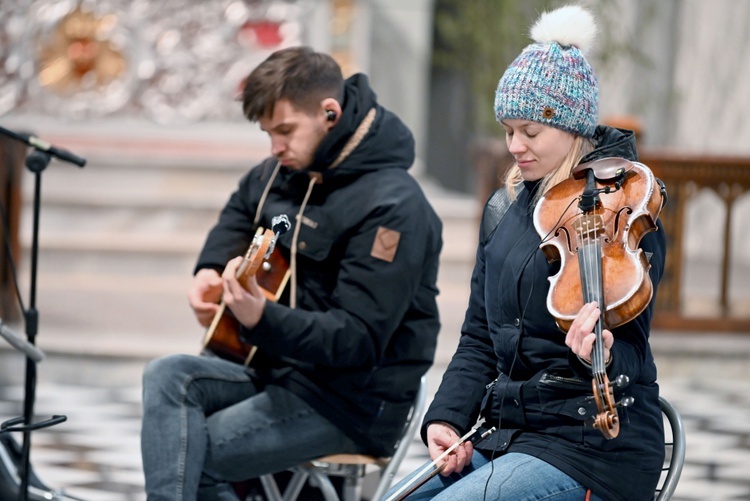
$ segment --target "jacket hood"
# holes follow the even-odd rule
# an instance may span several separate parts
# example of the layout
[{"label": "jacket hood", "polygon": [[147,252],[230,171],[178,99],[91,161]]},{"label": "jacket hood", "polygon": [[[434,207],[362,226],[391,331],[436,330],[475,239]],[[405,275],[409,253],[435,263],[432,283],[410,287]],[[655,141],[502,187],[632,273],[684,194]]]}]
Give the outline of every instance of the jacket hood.
[{"label": "jacket hood", "polygon": [[580,163],[584,163],[595,160],[608,157],[620,157],[632,161],[637,161],[638,157],[636,149],[635,134],[632,130],[621,129],[605,126],[597,126],[593,139],[595,147],[594,151],[590,152],[581,159]]},{"label": "jacket hood", "polygon": [[[413,135],[405,124],[393,113],[378,104],[376,95],[370,86],[367,76],[363,74],[356,74],[346,80],[344,98],[342,105],[342,115],[337,123],[322,140],[314,155],[312,163],[306,170],[320,172],[325,172],[326,177],[337,172],[360,173],[383,168],[396,168],[407,169],[413,164],[415,157],[415,145]],[[355,148],[348,152],[353,143]],[[371,113],[374,109],[374,120]]]}]

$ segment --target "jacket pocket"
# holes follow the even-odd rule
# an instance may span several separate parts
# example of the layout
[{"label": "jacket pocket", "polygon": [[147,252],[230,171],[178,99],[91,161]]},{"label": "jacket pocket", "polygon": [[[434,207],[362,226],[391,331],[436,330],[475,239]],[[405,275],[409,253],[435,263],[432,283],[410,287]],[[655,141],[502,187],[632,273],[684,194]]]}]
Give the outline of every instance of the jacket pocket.
[{"label": "jacket pocket", "polygon": [[297,294],[298,306],[305,308],[320,310],[327,310],[331,305],[331,296],[337,284],[339,269],[338,264],[341,260],[340,251],[333,236],[320,227],[314,229],[304,226],[300,230],[297,245],[297,269],[291,271],[296,273],[298,284]]},{"label": "jacket pocket", "polygon": [[320,227],[314,229],[304,225],[300,229],[297,244],[297,254],[321,263],[330,257],[333,251],[335,239],[333,235],[328,234],[325,230]]},{"label": "jacket pocket", "polygon": [[568,376],[544,372],[537,385],[541,410],[544,413],[566,416],[576,420],[583,421],[596,414],[596,407],[592,393],[591,382],[575,376]]}]

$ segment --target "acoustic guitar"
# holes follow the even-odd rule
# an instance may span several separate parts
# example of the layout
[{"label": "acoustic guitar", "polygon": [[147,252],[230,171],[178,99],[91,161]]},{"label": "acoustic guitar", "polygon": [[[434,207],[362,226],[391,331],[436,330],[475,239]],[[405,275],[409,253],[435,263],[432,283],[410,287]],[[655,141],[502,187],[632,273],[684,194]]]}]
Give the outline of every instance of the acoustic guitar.
[{"label": "acoustic guitar", "polygon": [[[272,219],[272,229],[259,229],[244,256],[235,276],[243,288],[247,289],[246,284],[249,278],[254,276],[267,299],[276,302],[280,297],[290,277],[288,262],[275,247],[276,239],[290,228],[290,223],[285,214]],[[240,336],[241,325],[221,299],[218,310],[205,334],[203,341],[203,348],[222,358],[245,365],[249,365],[258,348],[246,342]]]}]

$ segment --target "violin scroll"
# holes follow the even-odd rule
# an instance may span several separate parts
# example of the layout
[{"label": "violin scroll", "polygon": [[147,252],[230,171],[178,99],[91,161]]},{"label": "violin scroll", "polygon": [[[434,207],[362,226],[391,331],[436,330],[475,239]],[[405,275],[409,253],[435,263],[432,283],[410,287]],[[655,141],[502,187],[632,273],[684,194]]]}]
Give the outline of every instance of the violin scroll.
[{"label": "violin scroll", "polygon": [[592,379],[592,385],[593,397],[596,403],[599,412],[593,420],[592,426],[601,431],[605,438],[612,439],[616,437],[619,433],[619,418],[616,408],[621,407],[625,408],[631,406],[635,403],[635,399],[631,396],[626,396],[616,403],[614,399],[613,387],[622,388],[627,385],[629,378],[623,374],[616,377],[614,382],[609,382],[605,374],[600,384],[597,378]]}]

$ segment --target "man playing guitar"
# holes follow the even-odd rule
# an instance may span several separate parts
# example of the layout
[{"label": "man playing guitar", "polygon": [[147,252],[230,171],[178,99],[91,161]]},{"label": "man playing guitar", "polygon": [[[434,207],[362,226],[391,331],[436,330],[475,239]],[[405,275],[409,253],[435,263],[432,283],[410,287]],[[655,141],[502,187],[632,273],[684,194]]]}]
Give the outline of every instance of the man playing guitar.
[{"label": "man playing guitar", "polygon": [[[280,471],[330,453],[358,453],[390,457],[424,374],[432,363],[439,326],[436,285],[442,226],[415,179],[407,172],[415,157],[413,136],[403,121],[379,104],[366,76],[359,73],[345,80],[337,63],[331,57],[300,46],[275,52],[247,76],[242,97],[243,112],[250,122],[257,122],[270,138],[272,156],[247,172],[225,205],[198,258],[189,300],[199,322],[208,329],[220,313],[234,319],[238,338],[255,349],[249,365],[216,356],[172,355],[152,361],[144,371],[143,394],[142,454],[148,500],[233,499],[231,483]],[[268,291],[259,284],[266,257],[263,239],[270,233],[275,250],[290,269],[283,291]],[[279,215],[289,216],[289,231],[270,231]]]}]

